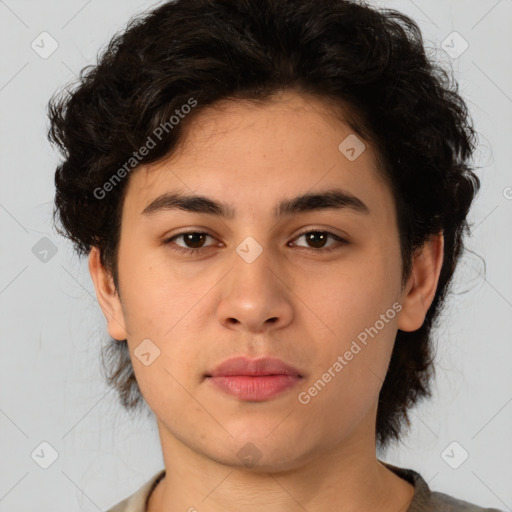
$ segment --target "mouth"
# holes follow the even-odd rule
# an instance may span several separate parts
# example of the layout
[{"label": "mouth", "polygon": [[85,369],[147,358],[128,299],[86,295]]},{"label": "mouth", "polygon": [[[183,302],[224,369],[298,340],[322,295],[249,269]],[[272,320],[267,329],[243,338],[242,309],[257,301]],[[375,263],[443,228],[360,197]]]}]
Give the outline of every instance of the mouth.
[{"label": "mouth", "polygon": [[205,375],[205,379],[213,385],[215,389],[244,401],[262,402],[281,394],[299,384],[303,378],[301,372],[292,366],[276,358],[251,359],[244,357],[235,357],[224,361],[211,372]]},{"label": "mouth", "polygon": [[227,394],[234,396],[240,400],[260,402],[268,400],[297,385],[302,379],[302,377],[286,375],[274,375],[254,376],[235,375],[227,376],[207,377],[207,380],[213,384],[217,389]]}]

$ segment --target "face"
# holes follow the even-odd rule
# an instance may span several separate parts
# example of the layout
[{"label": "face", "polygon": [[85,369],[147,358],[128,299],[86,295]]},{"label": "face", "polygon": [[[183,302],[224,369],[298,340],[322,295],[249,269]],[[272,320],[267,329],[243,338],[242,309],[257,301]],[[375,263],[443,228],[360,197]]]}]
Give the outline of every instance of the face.
[{"label": "face", "polygon": [[[137,381],[146,401],[155,414],[162,437],[224,464],[242,466],[245,454],[261,469],[292,468],[329,450],[374,437],[376,405],[398,328],[413,330],[420,326],[435,289],[437,273],[426,267],[425,276],[433,274],[434,282],[420,292],[409,283],[402,291],[400,247],[393,198],[377,167],[375,154],[369,143],[359,155],[338,145],[354,132],[318,100],[287,92],[263,107],[240,102],[202,112],[189,127],[183,148],[165,162],[132,171],[123,207],[118,262],[120,296],[102,293],[98,267],[90,267],[112,338],[127,339]],[[209,377],[220,363],[236,356],[257,359],[273,356],[296,369],[294,375],[268,377]],[[160,197],[165,194],[200,195],[224,205],[226,215],[175,207]],[[293,203],[294,198],[307,194],[322,195],[330,189],[353,197],[342,208],[340,200]],[[285,200],[290,208],[278,211]]]}]

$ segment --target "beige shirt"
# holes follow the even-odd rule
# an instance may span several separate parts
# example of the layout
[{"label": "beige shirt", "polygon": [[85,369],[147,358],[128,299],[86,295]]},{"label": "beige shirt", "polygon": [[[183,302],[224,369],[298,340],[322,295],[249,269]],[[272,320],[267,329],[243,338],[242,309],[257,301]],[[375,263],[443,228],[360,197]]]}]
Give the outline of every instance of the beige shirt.
[{"label": "beige shirt", "polygon": [[[411,503],[406,512],[504,512],[494,508],[483,508],[474,504],[461,500],[455,498],[446,494],[430,490],[427,484],[420,474],[410,469],[397,467],[385,462],[381,461],[380,462],[400,477],[406,480],[414,486],[415,492]],[[106,512],[146,512],[146,504],[151,493],[158,483],[165,475],[165,469],[163,469],[156,474],[133,494]]]}]

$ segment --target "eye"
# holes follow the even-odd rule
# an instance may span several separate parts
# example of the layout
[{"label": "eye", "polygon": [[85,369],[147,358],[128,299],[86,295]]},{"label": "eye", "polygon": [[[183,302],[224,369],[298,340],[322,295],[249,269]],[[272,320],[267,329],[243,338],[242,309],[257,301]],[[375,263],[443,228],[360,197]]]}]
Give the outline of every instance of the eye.
[{"label": "eye", "polygon": [[[166,239],[163,243],[170,246],[172,250],[178,251],[184,254],[197,254],[205,247],[204,242],[206,238],[215,238],[205,232],[194,231],[177,234],[170,238]],[[341,246],[348,245],[349,242],[343,238],[328,231],[312,230],[302,232],[295,240],[305,237],[308,244],[313,244],[313,247],[305,247],[306,249],[315,252],[328,252],[336,249]],[[335,240],[339,244],[332,244],[325,249],[324,246],[329,237]],[[173,242],[178,239],[182,239],[186,245],[185,247]],[[194,247],[186,247],[191,244]],[[304,247],[299,244],[298,247]]]},{"label": "eye", "polygon": [[[309,230],[311,231],[306,231],[299,235],[296,239],[297,240],[305,236],[305,240],[310,244],[314,244],[312,250],[316,252],[326,252],[337,249],[341,245],[347,245],[349,242],[341,237],[330,232],[326,231],[314,230]],[[339,243],[323,248],[325,243],[330,236],[333,239]],[[307,250],[311,248],[306,247]]]},{"label": "eye", "polygon": [[203,232],[192,231],[194,232],[186,232],[179,234],[175,235],[170,238],[165,240],[164,243],[170,245],[173,250],[187,254],[198,253],[202,247],[192,247],[194,248],[183,247],[174,243],[174,240],[181,238],[185,241],[186,244],[197,245],[202,245],[202,243],[206,237],[214,238],[207,233]]}]

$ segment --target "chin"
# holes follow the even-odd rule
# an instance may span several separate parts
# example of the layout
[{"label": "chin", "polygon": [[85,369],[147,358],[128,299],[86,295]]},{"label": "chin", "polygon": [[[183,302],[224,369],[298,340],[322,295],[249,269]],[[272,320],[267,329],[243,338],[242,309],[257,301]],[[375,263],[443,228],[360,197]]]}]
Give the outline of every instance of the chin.
[{"label": "chin", "polygon": [[221,446],[217,443],[217,449],[215,453],[210,452],[211,443],[205,446],[203,453],[208,457],[223,465],[239,469],[245,468],[249,471],[255,473],[273,473],[294,470],[306,463],[315,448],[308,449],[301,441],[301,447],[305,450],[304,454],[298,451],[298,443],[285,432],[280,436],[273,434],[268,434],[270,430],[259,436],[251,435],[247,432],[242,436],[235,436]]}]

